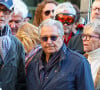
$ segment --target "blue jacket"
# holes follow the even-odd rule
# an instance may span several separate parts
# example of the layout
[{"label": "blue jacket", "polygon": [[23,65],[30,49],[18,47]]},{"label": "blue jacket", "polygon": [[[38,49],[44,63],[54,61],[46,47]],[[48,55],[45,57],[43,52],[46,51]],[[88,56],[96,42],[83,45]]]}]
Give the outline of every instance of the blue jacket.
[{"label": "blue jacket", "polygon": [[[26,83],[25,80],[25,54],[24,49],[21,43],[15,36],[11,35],[9,26],[6,26],[3,31],[2,34],[0,33],[1,35],[0,36],[1,38],[3,34],[4,36],[8,31],[8,34],[11,40],[11,44],[10,48],[7,53],[7,54],[4,59],[3,61],[2,59],[0,54],[0,89],[1,87],[2,89],[3,90],[25,90]],[[5,63],[1,63],[2,61]]]},{"label": "blue jacket", "polygon": [[54,65],[51,70],[50,70],[48,75],[43,83],[41,83],[39,72],[39,61],[43,52],[42,49],[41,49],[33,59],[29,65],[27,69],[27,89],[30,90],[94,90],[94,87],[92,78],[91,73],[90,66],[87,60],[86,59],[86,58],[79,54],[70,50],[71,49],[66,48],[66,46],[64,45],[59,56],[61,57],[57,58],[56,58],[59,62],[59,64]]}]

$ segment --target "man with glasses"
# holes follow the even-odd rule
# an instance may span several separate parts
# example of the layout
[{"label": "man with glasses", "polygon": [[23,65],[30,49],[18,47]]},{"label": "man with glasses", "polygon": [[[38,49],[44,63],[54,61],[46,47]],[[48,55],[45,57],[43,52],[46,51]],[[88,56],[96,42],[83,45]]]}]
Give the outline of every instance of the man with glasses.
[{"label": "man with glasses", "polygon": [[0,90],[25,90],[25,71],[24,67],[25,69],[24,59],[25,55],[23,47],[21,43],[18,39],[13,36],[12,36],[10,28],[8,24],[8,23],[11,18],[12,13],[13,15],[13,9],[14,9],[12,0],[0,0]]},{"label": "man with glasses", "polygon": [[85,57],[84,57],[79,54],[68,49],[64,43],[63,38],[64,32],[62,23],[56,20],[50,19],[48,19],[41,23],[39,30],[39,34],[41,42],[42,49],[40,49],[36,54],[34,58],[33,56],[33,60],[30,63],[27,69],[27,76],[26,74],[27,82],[27,90],[64,90],[94,90],[94,87],[92,78],[90,69],[89,65],[90,66]]},{"label": "man with glasses", "polygon": [[55,8],[54,12],[55,20],[56,20],[60,21],[63,25],[64,31],[64,41],[66,45],[67,45],[72,36],[74,36],[73,30],[74,31],[75,31],[75,27],[76,15],[76,10],[75,9],[70,2],[65,2],[60,4]]}]

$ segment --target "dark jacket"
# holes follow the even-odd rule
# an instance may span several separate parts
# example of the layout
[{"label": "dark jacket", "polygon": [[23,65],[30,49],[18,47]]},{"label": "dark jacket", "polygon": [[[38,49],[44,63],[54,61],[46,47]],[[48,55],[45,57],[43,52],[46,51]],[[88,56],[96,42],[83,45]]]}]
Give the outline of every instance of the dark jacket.
[{"label": "dark jacket", "polygon": [[83,43],[82,39],[81,34],[77,35],[76,35],[71,38],[67,46],[69,47],[67,48],[71,48],[70,49],[75,51],[81,54],[84,54],[85,53],[83,47]]},{"label": "dark jacket", "polygon": [[[10,33],[9,36],[11,39],[11,44],[10,49],[9,49],[7,54],[5,58],[4,59],[4,63],[0,63],[0,67],[1,65],[0,70],[0,88],[2,88],[2,90],[25,90],[25,65],[24,61],[25,59],[25,55],[23,47],[19,40],[14,36],[13,37]],[[2,59],[0,55],[0,62],[2,62]]]},{"label": "dark jacket", "polygon": [[[94,87],[92,78],[90,68],[90,66],[87,60],[86,59],[86,58],[79,54],[70,50],[71,49],[66,48],[66,46],[63,46],[60,53],[56,54],[58,56],[54,57],[57,59],[55,61],[54,58],[50,61],[54,61],[54,66],[52,63],[52,68],[47,71],[48,75],[44,77],[46,78],[41,84],[40,74],[39,67],[40,69],[39,63],[41,59],[43,52],[41,48],[41,51],[37,53],[37,54],[30,63],[27,70],[27,89],[30,90],[94,90]],[[55,63],[57,60],[58,62],[55,65]]]}]

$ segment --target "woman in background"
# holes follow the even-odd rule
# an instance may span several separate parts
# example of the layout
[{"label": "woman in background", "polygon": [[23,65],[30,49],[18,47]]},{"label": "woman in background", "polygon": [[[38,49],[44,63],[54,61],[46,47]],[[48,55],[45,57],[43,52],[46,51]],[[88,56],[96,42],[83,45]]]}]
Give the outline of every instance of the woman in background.
[{"label": "woman in background", "polygon": [[41,48],[40,44],[39,46],[40,42],[38,34],[38,28],[29,23],[24,24],[22,27],[19,28],[19,29],[16,35],[16,36],[22,43],[24,47],[26,54],[25,61],[26,66],[27,68],[27,63],[28,65],[31,60],[31,58],[36,54],[34,53],[40,49],[38,48]]},{"label": "woman in background", "polygon": [[54,8],[59,4],[54,0],[44,0],[40,3],[39,3],[36,9],[34,18],[33,23],[34,25],[38,27],[42,21],[47,19],[52,18],[54,17],[53,12],[54,14]]},{"label": "woman in background", "polygon": [[100,69],[99,71],[100,67],[100,23],[97,23],[97,21],[92,23],[87,24],[84,28],[82,38],[84,47],[84,51],[89,55],[87,57],[89,62],[91,66],[92,76],[94,81],[95,89],[96,90],[100,90]]}]

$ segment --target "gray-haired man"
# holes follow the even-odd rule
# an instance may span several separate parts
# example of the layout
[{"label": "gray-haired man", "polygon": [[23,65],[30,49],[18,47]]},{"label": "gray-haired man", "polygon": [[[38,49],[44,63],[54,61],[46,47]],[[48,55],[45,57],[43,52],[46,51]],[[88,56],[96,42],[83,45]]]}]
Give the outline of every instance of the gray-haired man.
[{"label": "gray-haired man", "polygon": [[58,21],[50,19],[46,20],[40,25],[40,37],[42,49],[39,50],[36,55],[33,59],[29,65],[27,69],[27,89],[30,90],[94,90],[94,87],[89,64],[85,57],[84,57],[77,53],[72,51],[66,47],[65,43],[64,45],[63,36],[64,34],[63,25]]}]

